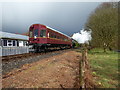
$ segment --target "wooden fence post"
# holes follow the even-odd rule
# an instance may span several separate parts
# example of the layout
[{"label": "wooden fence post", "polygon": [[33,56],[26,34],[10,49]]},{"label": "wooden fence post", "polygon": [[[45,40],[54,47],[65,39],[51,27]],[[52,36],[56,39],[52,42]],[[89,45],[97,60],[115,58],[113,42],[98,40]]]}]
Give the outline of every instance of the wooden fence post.
[{"label": "wooden fence post", "polygon": [[82,52],[82,60],[80,60],[80,86],[81,88],[85,88],[85,84],[84,80],[85,76],[84,78],[85,70],[86,65],[88,65],[87,56],[87,49],[84,45],[83,47]]}]

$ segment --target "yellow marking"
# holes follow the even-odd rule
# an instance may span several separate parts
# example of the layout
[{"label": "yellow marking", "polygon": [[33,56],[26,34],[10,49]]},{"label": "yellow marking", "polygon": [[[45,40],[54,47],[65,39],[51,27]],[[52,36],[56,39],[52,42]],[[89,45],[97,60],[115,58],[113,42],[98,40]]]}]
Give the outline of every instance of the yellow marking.
[{"label": "yellow marking", "polygon": [[[47,39],[50,38],[48,39],[59,40],[63,41],[65,40],[63,40],[55,38],[47,37],[36,37],[39,38],[45,38]],[[65,41],[66,42],[71,42],[69,41]],[[33,38],[35,37],[30,37]]]}]

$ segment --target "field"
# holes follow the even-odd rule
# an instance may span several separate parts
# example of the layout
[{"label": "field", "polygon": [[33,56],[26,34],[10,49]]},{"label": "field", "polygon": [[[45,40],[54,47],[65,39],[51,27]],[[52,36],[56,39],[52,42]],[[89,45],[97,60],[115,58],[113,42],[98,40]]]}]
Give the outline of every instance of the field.
[{"label": "field", "polygon": [[118,81],[119,77],[118,76],[119,72],[118,71],[118,53],[113,51],[107,51],[105,54],[102,49],[93,49],[90,51],[88,51],[88,55],[90,66],[91,66],[92,74],[94,77],[95,82],[98,87],[101,88],[117,88],[118,86]]},{"label": "field", "polygon": [[[82,58],[81,49],[75,49],[75,50],[63,52],[63,53],[49,57],[48,57],[41,59],[39,57],[39,60],[33,63],[28,64],[24,64],[22,67],[14,69],[7,74],[2,77],[4,77],[2,80],[2,87],[5,88],[78,88],[80,85],[81,80],[80,77],[81,77],[79,71],[80,73],[80,67],[79,63]],[[85,78],[85,83],[87,87],[92,86],[96,88],[117,88],[118,86],[118,53],[116,52],[111,51],[107,51],[105,54],[102,49],[93,49],[90,51],[88,51],[88,59],[89,63],[85,65],[91,64],[89,69],[88,67],[84,70],[88,73],[84,74]]]}]

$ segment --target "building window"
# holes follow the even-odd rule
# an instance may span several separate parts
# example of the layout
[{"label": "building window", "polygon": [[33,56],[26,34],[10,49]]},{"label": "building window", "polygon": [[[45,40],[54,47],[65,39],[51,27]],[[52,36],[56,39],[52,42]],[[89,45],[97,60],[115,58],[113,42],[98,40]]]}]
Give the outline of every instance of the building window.
[{"label": "building window", "polygon": [[17,46],[19,46],[19,41],[17,41]]},{"label": "building window", "polygon": [[0,46],[2,46],[2,39],[0,39]]},{"label": "building window", "polygon": [[16,42],[17,41],[13,40],[13,46],[16,46]]},{"label": "building window", "polygon": [[13,44],[12,40],[8,40],[7,42],[7,46],[13,46]]},{"label": "building window", "polygon": [[12,46],[12,44],[10,43],[8,43],[8,46]]},{"label": "building window", "polygon": [[19,41],[19,46],[23,46],[23,41]]},{"label": "building window", "polygon": [[7,40],[3,40],[3,46],[7,46]]},{"label": "building window", "polygon": [[23,44],[23,46],[27,46],[27,41],[24,41]]}]

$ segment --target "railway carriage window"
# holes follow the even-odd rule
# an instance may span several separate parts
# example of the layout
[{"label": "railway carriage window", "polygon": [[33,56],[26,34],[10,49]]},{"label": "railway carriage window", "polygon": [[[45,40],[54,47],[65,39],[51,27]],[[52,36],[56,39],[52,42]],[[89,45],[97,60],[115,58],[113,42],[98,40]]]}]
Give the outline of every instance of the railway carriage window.
[{"label": "railway carriage window", "polygon": [[54,38],[54,34],[52,34],[52,38]]},{"label": "railway carriage window", "polygon": [[51,37],[52,38],[54,38],[54,34],[52,32]]},{"label": "railway carriage window", "polygon": [[61,36],[61,40],[64,40],[62,38]]},{"label": "railway carriage window", "polygon": [[54,34],[53,33],[52,38],[54,38]]},{"label": "railway carriage window", "polygon": [[53,33],[53,38],[55,38],[55,35]]},{"label": "railway carriage window", "polygon": [[41,30],[40,33],[40,37],[46,37],[46,30]]},{"label": "railway carriage window", "polygon": [[54,35],[54,38],[56,38],[56,35]]},{"label": "railway carriage window", "polygon": [[50,35],[51,39],[53,36],[51,33]]},{"label": "railway carriage window", "polygon": [[61,39],[62,41],[62,36]]},{"label": "railway carriage window", "polygon": [[50,39],[52,36],[51,35],[53,34],[50,33]]},{"label": "railway carriage window", "polygon": [[50,36],[52,39],[52,34]]},{"label": "railway carriage window", "polygon": [[52,34],[51,32],[51,38],[55,37],[54,36],[53,32]]},{"label": "railway carriage window", "polygon": [[34,36],[38,37],[38,29],[35,29],[34,32]]},{"label": "railway carriage window", "polygon": [[33,37],[33,31],[30,31],[30,37]]},{"label": "railway carriage window", "polygon": [[52,33],[52,38],[56,38],[56,37],[55,33]]},{"label": "railway carriage window", "polygon": [[61,40],[61,36],[59,39]]},{"label": "railway carriage window", "polygon": [[50,39],[51,37],[51,32],[49,35]]}]

